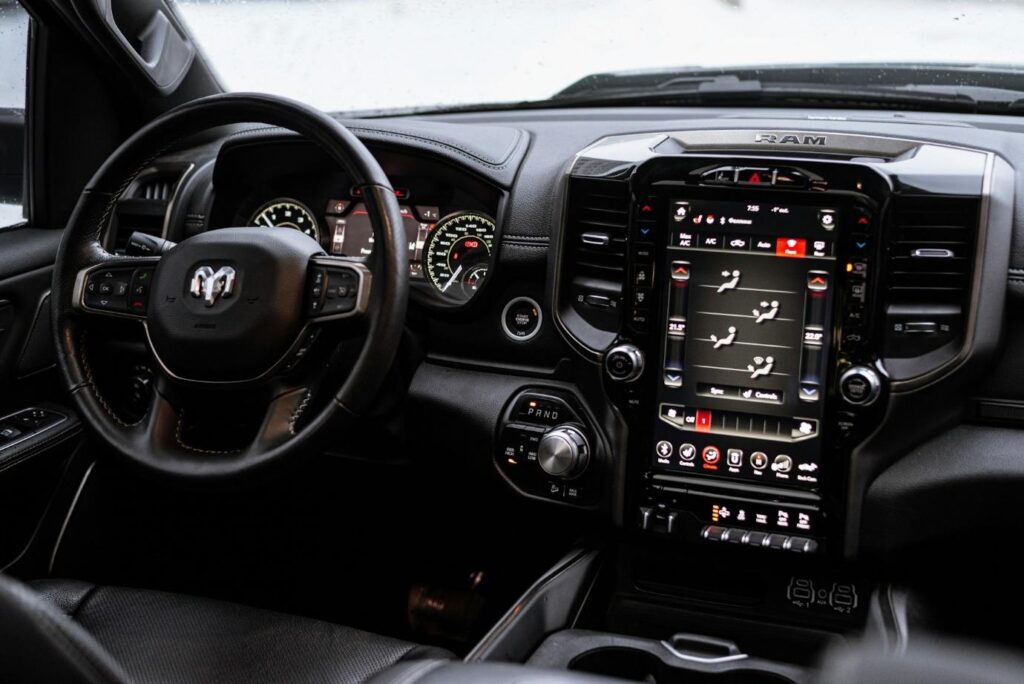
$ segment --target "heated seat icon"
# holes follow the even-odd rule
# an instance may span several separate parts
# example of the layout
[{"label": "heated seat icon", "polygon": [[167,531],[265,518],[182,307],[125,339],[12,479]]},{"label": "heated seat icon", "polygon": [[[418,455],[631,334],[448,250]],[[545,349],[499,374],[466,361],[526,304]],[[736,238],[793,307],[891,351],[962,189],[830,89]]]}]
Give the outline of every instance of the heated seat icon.
[{"label": "heated seat icon", "polygon": [[727,346],[732,345],[736,338],[737,330],[735,326],[730,326],[727,330],[728,334],[720,338],[716,334],[711,334],[709,339],[714,343],[714,349],[718,349],[723,346]]},{"label": "heated seat icon", "polygon": [[716,292],[720,294],[728,290],[736,289],[739,283],[742,274],[740,270],[736,269],[731,271],[725,270],[721,272],[722,277],[727,279],[726,281],[719,285]]},{"label": "heated seat icon", "polygon": [[780,303],[776,300],[769,301],[760,301],[760,308],[753,309],[752,313],[755,318],[755,323],[759,324],[768,320],[774,320],[779,313]]}]

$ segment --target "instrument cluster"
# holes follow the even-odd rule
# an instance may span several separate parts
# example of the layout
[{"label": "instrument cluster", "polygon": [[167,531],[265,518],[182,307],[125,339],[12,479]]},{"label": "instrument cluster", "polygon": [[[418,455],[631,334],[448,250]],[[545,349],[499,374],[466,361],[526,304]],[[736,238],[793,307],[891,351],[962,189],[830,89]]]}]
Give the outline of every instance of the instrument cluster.
[{"label": "instrument cluster", "polygon": [[[496,237],[496,223],[492,217],[481,211],[460,209],[448,210],[435,203],[410,203],[411,191],[405,188],[396,188],[407,237],[410,275],[414,282],[426,285],[433,293],[449,303],[462,303],[471,300],[482,286],[489,270]],[[298,230],[318,241],[332,255],[368,259],[374,251],[374,236],[367,208],[361,199],[361,189],[353,186],[344,197],[332,197],[318,204],[291,195],[260,200],[250,212],[241,211],[247,225]]]}]

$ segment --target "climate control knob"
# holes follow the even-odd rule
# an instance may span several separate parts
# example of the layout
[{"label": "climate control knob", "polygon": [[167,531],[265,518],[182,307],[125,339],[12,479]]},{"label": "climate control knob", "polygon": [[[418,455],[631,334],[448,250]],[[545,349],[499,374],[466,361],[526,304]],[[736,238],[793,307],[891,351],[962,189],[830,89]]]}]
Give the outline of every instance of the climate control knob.
[{"label": "climate control knob", "polygon": [[644,366],[644,356],[641,350],[632,344],[620,344],[609,350],[605,357],[605,369],[611,379],[622,382],[633,382],[641,376]]},{"label": "climate control knob", "polygon": [[538,446],[538,462],[543,471],[551,476],[566,479],[574,478],[583,474],[589,464],[591,455],[589,443],[586,437],[580,429],[571,425],[562,425],[554,428],[546,433],[542,438]]},{"label": "climate control knob", "polygon": [[873,369],[867,366],[853,366],[842,373],[839,379],[839,391],[844,400],[851,405],[860,406],[867,406],[873,403],[880,395],[882,388],[882,380],[878,373]]}]

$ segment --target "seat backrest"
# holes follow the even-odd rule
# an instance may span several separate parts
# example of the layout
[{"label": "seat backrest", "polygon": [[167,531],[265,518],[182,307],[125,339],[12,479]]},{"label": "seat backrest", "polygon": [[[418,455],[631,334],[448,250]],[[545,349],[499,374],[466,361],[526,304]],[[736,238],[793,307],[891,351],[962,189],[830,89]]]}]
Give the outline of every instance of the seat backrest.
[{"label": "seat backrest", "polygon": [[988,646],[965,641],[951,641],[918,634],[903,653],[886,653],[875,644],[866,643],[840,649],[827,656],[815,681],[819,684],[960,684],[968,682],[972,684],[1018,684],[1024,680],[1024,660],[1016,655],[1000,651]]},{"label": "seat backrest", "polygon": [[60,682],[64,684],[119,684],[131,681],[122,669],[90,635],[54,605],[24,584],[8,576],[0,574],[0,682],[11,684],[46,682]]}]

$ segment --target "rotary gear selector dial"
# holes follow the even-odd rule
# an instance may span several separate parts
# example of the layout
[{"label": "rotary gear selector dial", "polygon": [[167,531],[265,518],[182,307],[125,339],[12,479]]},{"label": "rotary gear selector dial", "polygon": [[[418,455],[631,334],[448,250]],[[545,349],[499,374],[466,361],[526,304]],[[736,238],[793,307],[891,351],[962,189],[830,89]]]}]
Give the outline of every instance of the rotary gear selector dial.
[{"label": "rotary gear selector dial", "polygon": [[590,448],[588,440],[578,427],[570,425],[562,425],[554,428],[544,435],[538,447],[538,462],[543,471],[553,477],[568,479],[578,477],[583,474],[589,464],[590,458]]}]

